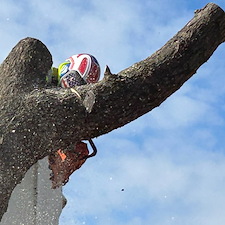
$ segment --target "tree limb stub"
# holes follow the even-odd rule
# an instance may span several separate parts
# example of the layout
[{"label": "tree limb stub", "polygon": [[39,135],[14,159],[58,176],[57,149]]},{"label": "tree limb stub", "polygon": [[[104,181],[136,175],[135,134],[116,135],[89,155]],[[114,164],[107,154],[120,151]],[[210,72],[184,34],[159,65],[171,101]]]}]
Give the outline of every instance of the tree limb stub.
[{"label": "tree limb stub", "polygon": [[[112,74],[107,67],[104,79],[96,84],[92,85],[86,85],[76,88],[79,95],[75,94],[71,89],[62,89],[54,87],[46,87],[45,76],[50,68],[52,63],[51,55],[46,47],[38,40],[31,38],[23,39],[17,44],[0,67],[1,82],[0,87],[0,197],[2,203],[0,207],[0,219],[6,210],[10,195],[15,186],[19,183],[27,170],[39,159],[60,148],[71,149],[77,141],[102,135],[124,125],[157,107],[168,97],[182,86],[182,84],[190,78],[202,64],[208,60],[218,46],[225,41],[225,12],[215,4],[211,3],[197,12],[192,20],[179,32],[159,50],[151,56],[116,74]],[[95,94],[95,101],[92,109],[88,113],[82,102],[90,90]]]}]

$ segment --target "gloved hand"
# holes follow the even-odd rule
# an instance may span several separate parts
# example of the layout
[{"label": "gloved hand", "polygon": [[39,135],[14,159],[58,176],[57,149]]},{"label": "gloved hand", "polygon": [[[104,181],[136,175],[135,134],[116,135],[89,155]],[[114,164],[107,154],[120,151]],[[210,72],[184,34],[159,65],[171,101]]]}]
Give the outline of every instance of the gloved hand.
[{"label": "gloved hand", "polygon": [[64,88],[71,88],[75,86],[78,86],[86,84],[85,80],[83,79],[77,71],[73,70],[69,71],[64,75],[60,78],[59,85]]},{"label": "gloved hand", "polygon": [[58,81],[58,69],[54,67],[52,67],[48,72],[47,76],[46,77],[46,81],[48,84],[52,84],[52,83],[56,85],[57,85]]}]

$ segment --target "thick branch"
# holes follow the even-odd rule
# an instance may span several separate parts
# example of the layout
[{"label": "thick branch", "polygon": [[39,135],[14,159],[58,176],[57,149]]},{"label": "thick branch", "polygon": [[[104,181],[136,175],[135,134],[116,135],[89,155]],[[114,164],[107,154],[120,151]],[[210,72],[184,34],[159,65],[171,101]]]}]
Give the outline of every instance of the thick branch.
[{"label": "thick branch", "polygon": [[[1,83],[0,84],[0,144],[0,197],[1,201],[0,208],[0,218],[1,218],[7,207],[10,195],[15,185],[19,183],[30,166],[35,163],[42,153],[37,154],[35,146],[40,144],[37,142],[32,144],[32,139],[28,128],[33,126],[31,119],[32,118],[29,114],[29,110],[26,106],[26,96],[30,91],[44,86],[46,82],[44,78],[52,64],[51,55],[45,46],[39,41],[35,39],[27,38],[20,41],[1,65],[0,70]],[[37,135],[33,132],[32,136]],[[27,129],[22,130],[24,126]]]},{"label": "thick branch", "polygon": [[[63,142],[72,143],[78,138],[96,137],[124,125],[146,113],[158,106],[168,97],[182,86],[183,83],[190,78],[203,63],[206,62],[218,46],[224,41],[225,35],[225,16],[224,11],[214,4],[208,4],[204,9],[195,14],[194,18],[164,46],[154,54],[148,58],[122,71],[116,75],[112,75],[108,72],[103,80],[97,84],[84,86],[77,89],[83,99],[87,91],[91,90],[95,93],[96,101],[90,114],[85,112],[83,107],[78,100],[76,103],[74,99],[75,94],[70,90],[60,92],[67,96],[59,98],[59,92],[51,90],[45,90],[40,94],[43,100],[39,103],[44,109],[46,106],[46,94],[50,99],[48,100],[52,105],[53,116],[58,110],[62,118],[71,118],[67,121],[61,119],[53,122],[58,128],[58,132],[62,128],[56,139],[62,138]],[[36,94],[32,95],[35,99]]]},{"label": "thick branch", "polygon": [[[146,113],[158,106],[168,97],[182,86],[184,82],[190,78],[203,63],[207,61],[215,50],[225,39],[225,12],[214,4],[208,4],[205,8],[197,12],[192,20],[164,46],[150,57],[122,71],[116,75],[111,74],[109,70],[106,71],[104,79],[95,85],[86,85],[75,89],[80,93],[81,99],[71,89],[45,88],[45,76],[51,65],[51,56],[47,49],[40,41],[30,38],[22,40],[12,51],[1,66],[1,70],[0,99],[1,106],[0,125],[0,197],[4,202],[0,208],[0,216],[6,209],[8,198],[15,185],[19,182],[26,171],[36,161],[59,148],[71,148],[76,141],[102,135],[124,125]],[[86,93],[91,90],[95,95],[95,101],[91,113],[87,112],[83,104]]]},{"label": "thick branch", "polygon": [[224,11],[214,4],[209,4],[203,9],[198,11],[190,22],[158,51],[146,59],[122,71],[117,76],[108,76],[101,82],[97,84],[94,88],[97,98],[97,102],[92,113],[89,117],[89,121],[94,124],[92,132],[92,136],[96,136],[110,131],[131,121],[148,112],[161,104],[164,100],[181,87],[183,83],[189,79],[197,70],[202,64],[208,60],[215,50],[225,39],[225,16]]}]

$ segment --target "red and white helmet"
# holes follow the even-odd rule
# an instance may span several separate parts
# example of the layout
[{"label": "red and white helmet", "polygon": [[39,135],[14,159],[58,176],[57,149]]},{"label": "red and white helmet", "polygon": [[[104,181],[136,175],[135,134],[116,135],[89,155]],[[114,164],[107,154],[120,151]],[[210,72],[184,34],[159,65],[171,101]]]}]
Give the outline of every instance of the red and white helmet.
[{"label": "red and white helmet", "polygon": [[69,70],[74,70],[78,72],[84,80],[88,83],[97,83],[100,77],[100,67],[98,62],[95,57],[89,54],[86,54],[82,53],[84,54],[79,54],[71,56],[71,57],[66,60],[69,64],[68,66]]}]

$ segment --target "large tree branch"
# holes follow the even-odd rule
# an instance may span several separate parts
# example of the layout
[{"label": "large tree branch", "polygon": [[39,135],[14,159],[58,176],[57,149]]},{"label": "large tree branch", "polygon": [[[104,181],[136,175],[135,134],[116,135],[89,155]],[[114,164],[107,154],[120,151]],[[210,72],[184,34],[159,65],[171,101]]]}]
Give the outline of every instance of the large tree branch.
[{"label": "large tree branch", "polygon": [[[0,217],[5,212],[9,196],[16,184],[20,182],[28,168],[38,160],[59,148],[71,149],[76,141],[99,136],[124,125],[146,113],[158,106],[168,97],[182,86],[211,55],[220,44],[225,41],[225,12],[214,4],[208,4],[205,8],[196,12],[194,18],[179,32],[158,51],[143,61],[139,62],[115,75],[111,74],[107,69],[103,80],[93,85],[87,85],[76,88],[81,98],[76,95],[73,90],[45,86],[45,76],[51,65],[51,56],[48,50],[40,41],[30,38],[24,39],[18,43],[1,66],[0,103],[1,107],[0,120],[0,196],[2,202],[0,209]],[[89,114],[83,104],[86,93],[91,90],[95,96],[95,102]]]}]

